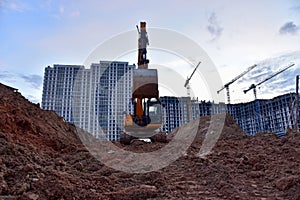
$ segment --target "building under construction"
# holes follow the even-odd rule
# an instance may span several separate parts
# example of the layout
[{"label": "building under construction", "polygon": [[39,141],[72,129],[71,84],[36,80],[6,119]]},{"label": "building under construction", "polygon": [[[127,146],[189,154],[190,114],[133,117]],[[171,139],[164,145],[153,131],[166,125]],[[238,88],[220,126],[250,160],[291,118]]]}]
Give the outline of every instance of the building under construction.
[{"label": "building under construction", "polygon": [[247,134],[252,135],[258,132],[272,132],[276,133],[280,135],[284,134],[288,128],[293,128],[299,124],[299,119],[297,116],[297,97],[296,93],[290,93],[284,95],[278,96],[272,99],[267,100],[263,100],[259,99],[248,103],[232,104],[227,104],[227,112],[233,117],[236,122]]},{"label": "building under construction", "polygon": [[189,122],[191,118],[190,114],[191,114],[189,107],[190,104],[191,106],[191,99],[188,97],[180,97],[162,96],[164,97],[160,97],[161,104],[163,107],[163,120],[162,129],[163,131],[170,132],[177,127]]},{"label": "building under construction", "polygon": [[204,101],[192,100],[188,97],[163,97],[162,101],[166,106],[165,108],[163,129],[170,132],[175,128],[185,123],[189,122],[189,113],[186,109],[189,103],[191,104],[191,114],[193,119],[203,116],[225,113],[229,113],[240,127],[243,129],[246,134],[253,135],[258,132],[272,132],[276,133],[280,136],[286,133],[287,128],[293,128],[299,124],[299,118],[297,118],[297,107],[296,100],[297,95],[294,93],[289,93],[270,99],[259,99],[246,103],[232,104],[216,103],[209,101]]}]

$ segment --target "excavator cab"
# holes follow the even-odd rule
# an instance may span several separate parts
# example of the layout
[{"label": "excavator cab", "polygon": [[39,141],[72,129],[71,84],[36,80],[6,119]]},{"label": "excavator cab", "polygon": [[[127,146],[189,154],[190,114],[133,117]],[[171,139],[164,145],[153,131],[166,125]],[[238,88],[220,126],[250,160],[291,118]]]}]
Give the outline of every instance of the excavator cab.
[{"label": "excavator cab", "polygon": [[[129,144],[134,139],[151,139],[151,141],[162,142],[164,143],[167,142],[167,137],[166,133],[161,131],[162,121],[162,107],[160,103],[156,100],[148,100],[146,99],[143,103],[143,110],[144,114],[138,117],[135,112],[135,114],[126,114],[125,121],[124,130],[120,136],[120,142],[124,144]],[[133,103],[136,104],[136,102]]]},{"label": "excavator cab", "polygon": [[149,101],[148,110],[149,110],[148,114],[151,121],[149,121],[153,124],[162,124],[162,111],[161,104],[158,102],[156,101],[152,102],[154,101]]},{"label": "excavator cab", "polygon": [[[133,123],[134,123],[139,126],[144,127],[146,127],[152,124],[160,124],[162,123],[161,110],[161,106],[159,102],[155,99],[144,99],[142,103],[141,114],[138,114],[137,110],[133,112],[137,114],[135,115],[134,114]],[[136,105],[137,103],[135,100],[134,105],[134,109],[136,109],[139,107]]]},{"label": "excavator cab", "polygon": [[142,102],[142,111],[141,115],[137,110],[140,106],[137,105],[139,100],[135,100],[133,103],[134,107],[134,113],[132,114],[127,114],[125,120],[124,133],[130,135],[134,138],[139,138],[143,139],[150,138],[158,132],[159,132],[162,124],[162,111],[161,104],[155,99],[144,99]]}]

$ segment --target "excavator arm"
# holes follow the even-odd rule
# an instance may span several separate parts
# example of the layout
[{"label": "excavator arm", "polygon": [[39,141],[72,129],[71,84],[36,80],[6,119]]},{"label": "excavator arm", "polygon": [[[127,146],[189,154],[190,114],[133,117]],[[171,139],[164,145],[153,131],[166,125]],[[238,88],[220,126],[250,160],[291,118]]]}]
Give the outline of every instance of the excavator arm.
[{"label": "excavator arm", "polygon": [[138,65],[139,69],[148,69],[148,65],[149,61],[147,58],[147,46],[149,45],[149,41],[146,29],[146,22],[140,22],[140,29],[137,27],[139,35],[138,44]]}]

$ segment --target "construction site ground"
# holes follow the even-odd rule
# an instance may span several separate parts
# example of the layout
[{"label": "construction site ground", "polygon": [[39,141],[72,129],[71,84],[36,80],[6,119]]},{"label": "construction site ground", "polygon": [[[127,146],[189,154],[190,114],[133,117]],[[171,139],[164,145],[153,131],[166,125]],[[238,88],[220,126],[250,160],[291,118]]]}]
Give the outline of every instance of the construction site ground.
[{"label": "construction site ground", "polygon": [[[38,105],[32,104],[19,94],[0,84],[0,199],[29,199],[33,200],[44,199],[261,199],[300,199],[300,133],[291,131],[286,137],[278,138],[274,133],[259,133],[254,136],[247,136],[235,123],[230,116],[226,116],[222,134],[210,154],[205,157],[200,158],[198,154],[210,122],[211,116],[201,117],[196,137],[184,155],[166,167],[159,170],[147,173],[127,173],[110,168],[92,156],[77,136],[75,127],[66,122],[52,111],[41,110]],[[167,144],[157,143],[145,143],[136,139],[131,145],[123,145],[115,142],[115,145],[128,151],[139,152],[150,152],[161,148]],[[171,140],[176,131],[168,136]]]}]

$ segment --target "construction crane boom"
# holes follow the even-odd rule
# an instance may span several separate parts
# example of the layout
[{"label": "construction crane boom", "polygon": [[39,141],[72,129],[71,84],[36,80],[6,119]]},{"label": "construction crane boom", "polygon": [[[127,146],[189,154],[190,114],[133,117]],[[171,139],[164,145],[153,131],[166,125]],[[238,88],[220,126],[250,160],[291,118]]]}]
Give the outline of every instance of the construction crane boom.
[{"label": "construction crane boom", "polygon": [[257,66],[256,64],[250,67],[245,71],[233,79],[229,82],[224,85],[221,89],[216,92],[219,93],[224,89],[230,85],[243,76],[251,70]]},{"label": "construction crane boom", "polygon": [[256,87],[271,79],[281,73],[293,66],[296,64],[292,64],[288,66],[273,74],[260,82],[256,84],[252,84],[249,88],[243,91],[245,94],[252,89],[253,89],[255,100],[257,99],[256,91]]},{"label": "construction crane boom", "polygon": [[191,77],[188,77],[184,85],[184,87],[187,87],[189,83],[190,80],[194,74],[201,62],[202,61],[200,61],[195,68],[190,76]]},{"label": "construction crane boom", "polygon": [[239,79],[253,69],[257,66],[256,64],[252,66],[251,66],[246,70],[242,73],[233,79],[229,82],[224,85],[221,89],[217,91],[218,94],[224,89],[226,88],[227,92],[227,98],[228,104],[230,104],[230,100],[229,85],[230,85]]}]

